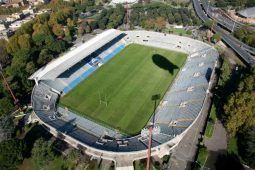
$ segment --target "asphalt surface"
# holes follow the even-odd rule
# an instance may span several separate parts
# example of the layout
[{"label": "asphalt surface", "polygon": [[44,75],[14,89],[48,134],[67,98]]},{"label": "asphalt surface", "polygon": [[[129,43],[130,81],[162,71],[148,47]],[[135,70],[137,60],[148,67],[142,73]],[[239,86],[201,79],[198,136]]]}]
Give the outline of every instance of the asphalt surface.
[{"label": "asphalt surface", "polygon": [[[255,64],[255,59],[245,50],[244,49],[245,45],[241,42],[232,36],[228,34],[220,27],[216,25],[212,27],[213,31],[214,31],[221,34],[221,36],[222,40],[232,48],[241,58],[248,66],[253,67]],[[192,0],[194,8],[199,18],[204,22],[210,19],[203,10],[203,9],[200,2],[197,0]]]},{"label": "asphalt surface", "polygon": [[207,148],[209,155],[205,164],[206,169],[207,168],[210,168],[210,170],[214,170],[216,169],[215,165],[217,161],[219,155],[226,154],[227,152],[227,133],[221,122],[218,120],[217,120],[214,126],[214,130],[213,134],[211,138],[205,138],[205,139],[204,143]]},{"label": "asphalt surface", "polygon": [[[221,13],[218,9],[214,8],[209,5],[208,6],[208,1],[202,0],[202,7],[207,14],[210,18],[215,20],[220,25],[231,32],[233,32],[234,29],[243,27],[244,26],[242,23],[236,22],[228,17],[224,16],[224,14],[221,14]],[[255,54],[255,48],[252,47],[235,38],[231,36],[230,35],[231,40],[235,42],[241,46],[241,48],[252,54]],[[253,29],[253,27],[248,27],[251,29]]]}]

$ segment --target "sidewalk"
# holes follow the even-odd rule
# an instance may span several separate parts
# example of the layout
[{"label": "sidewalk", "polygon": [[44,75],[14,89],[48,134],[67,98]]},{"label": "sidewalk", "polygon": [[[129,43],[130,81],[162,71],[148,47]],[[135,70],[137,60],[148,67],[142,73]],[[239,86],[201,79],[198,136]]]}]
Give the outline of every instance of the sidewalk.
[{"label": "sidewalk", "polygon": [[210,170],[214,170],[216,169],[215,166],[216,161],[219,155],[226,154],[227,152],[227,134],[225,129],[222,124],[219,120],[217,120],[214,126],[214,131],[212,137],[210,138],[205,137],[204,139],[204,143],[207,148],[209,154],[207,160],[205,164],[205,167],[210,168]]}]

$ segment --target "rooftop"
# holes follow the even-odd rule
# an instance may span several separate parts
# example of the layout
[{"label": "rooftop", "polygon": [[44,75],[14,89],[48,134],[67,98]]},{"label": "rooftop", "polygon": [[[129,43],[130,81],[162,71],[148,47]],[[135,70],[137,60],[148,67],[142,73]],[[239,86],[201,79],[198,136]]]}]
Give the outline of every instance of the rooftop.
[{"label": "rooftop", "polygon": [[255,7],[249,7],[251,8],[247,8],[243,10],[238,11],[238,14],[244,17],[249,18],[255,18]]}]

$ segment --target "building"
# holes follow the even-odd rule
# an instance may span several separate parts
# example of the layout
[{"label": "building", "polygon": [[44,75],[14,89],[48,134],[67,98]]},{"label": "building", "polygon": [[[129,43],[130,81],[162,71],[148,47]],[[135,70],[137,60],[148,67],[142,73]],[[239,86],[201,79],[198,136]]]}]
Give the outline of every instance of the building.
[{"label": "building", "polygon": [[4,24],[0,24],[0,31],[2,31],[6,29],[5,25]]},{"label": "building", "polygon": [[211,96],[210,92],[212,85],[211,78],[214,74],[217,66],[218,52],[208,44],[186,37],[155,32],[147,31],[122,31],[110,29],[99,34],[78,47],[68,51],[67,53],[52,61],[34,73],[29,79],[35,81],[35,85],[31,96],[34,113],[41,124],[54,135],[64,140],[74,147],[82,150],[94,157],[114,161],[116,165],[116,169],[133,168],[133,161],[145,158],[147,157],[149,135],[147,127],[141,129],[141,134],[133,136],[128,136],[119,132],[118,130],[112,129],[80,116],[67,109],[57,105],[58,98],[67,93],[101,66],[94,64],[91,58],[97,58],[103,65],[128,45],[133,43],[178,51],[188,54],[188,58],[179,73],[171,87],[162,100],[162,104],[148,122],[148,124],[154,124],[152,139],[151,156],[160,156],[169,155],[187,133],[193,133],[195,132],[189,131],[191,127],[196,126],[203,114],[203,105],[207,98]]},{"label": "building", "polygon": [[238,11],[237,13],[241,16],[245,18],[255,18],[255,7],[249,7],[251,8],[247,8],[243,10]]}]

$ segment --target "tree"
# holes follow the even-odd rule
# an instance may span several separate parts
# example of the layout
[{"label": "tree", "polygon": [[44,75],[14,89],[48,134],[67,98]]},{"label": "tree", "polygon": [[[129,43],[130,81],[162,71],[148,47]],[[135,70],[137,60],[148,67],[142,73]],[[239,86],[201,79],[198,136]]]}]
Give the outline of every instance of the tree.
[{"label": "tree", "polygon": [[31,48],[31,36],[28,34],[22,34],[24,35],[20,35],[18,38],[18,43],[20,48],[24,48],[29,49]]},{"label": "tree", "polygon": [[161,31],[165,28],[166,24],[166,23],[165,19],[161,17],[157,17],[155,21],[155,30],[157,31]]},{"label": "tree", "polygon": [[75,26],[75,24],[74,20],[73,20],[69,18],[67,18],[67,24],[68,28],[72,30]]},{"label": "tree", "polygon": [[212,38],[215,42],[217,42],[221,40],[221,35],[218,33],[217,33],[213,35]]},{"label": "tree", "polygon": [[28,62],[26,65],[26,69],[25,67],[26,72],[30,75],[34,73],[36,70],[35,63],[34,65],[33,61]]},{"label": "tree", "polygon": [[148,29],[153,29],[155,24],[154,21],[154,19],[147,19],[149,20],[145,20],[143,26],[145,29],[150,30]]},{"label": "tree", "polygon": [[78,161],[80,154],[78,151],[79,150],[73,149],[72,151],[71,149],[71,153],[70,151],[66,157],[66,162],[67,160],[68,164],[69,169],[71,169],[75,167],[76,167],[76,166],[78,163]]},{"label": "tree", "polygon": [[[14,54],[10,68],[9,70],[8,68],[8,75],[14,75],[12,76],[19,75],[19,76],[23,75],[23,74],[25,70],[26,64],[29,59],[30,55],[30,51],[27,49],[21,49],[19,50]],[[28,78],[26,77],[25,77],[23,78]]]},{"label": "tree", "polygon": [[211,28],[213,25],[213,21],[211,20],[206,20],[204,24],[207,28],[211,29]]},{"label": "tree", "polygon": [[52,28],[53,33],[57,36],[59,37],[63,37],[64,35],[63,26],[59,24],[54,24]]},{"label": "tree", "polygon": [[71,33],[68,27],[67,26],[64,30],[65,38],[64,37],[65,41],[71,41],[72,39]]},{"label": "tree", "polygon": [[17,165],[20,164],[23,159],[23,152],[25,147],[24,146],[23,142],[17,139],[8,139],[10,140],[5,140],[0,143],[0,161],[1,169],[17,169]]},{"label": "tree", "polygon": [[6,97],[2,97],[4,98],[0,98],[0,117],[4,115],[10,114],[11,112],[12,110],[13,112],[13,101],[12,101],[8,98]]},{"label": "tree", "polygon": [[10,116],[6,115],[2,116],[0,118],[0,142],[4,141],[2,140],[7,140],[11,138],[14,132],[15,128],[13,120]]},{"label": "tree", "polygon": [[53,160],[54,156],[53,152],[52,151],[52,142],[48,141],[43,140],[45,139],[39,138],[41,139],[36,140],[33,146],[32,153],[32,160],[34,161],[35,165],[38,169],[41,169],[47,166],[49,162]]},{"label": "tree", "polygon": [[231,136],[233,136],[238,132],[242,132],[250,128],[255,125],[255,75],[253,72],[252,74],[248,74],[244,75],[245,78],[239,83],[237,91],[232,94],[228,97],[227,101],[224,106],[224,112],[226,116],[226,126],[228,131]]},{"label": "tree", "polygon": [[251,167],[255,168],[255,127],[253,127],[244,134],[244,140],[242,140],[244,147],[244,158],[247,163],[248,161],[248,163]]},{"label": "tree", "polygon": [[0,62],[4,68],[10,61],[9,60],[10,58],[7,52],[7,47],[6,49],[7,43],[8,42],[4,39],[0,39]]},{"label": "tree", "polygon": [[18,36],[17,35],[13,35],[13,36],[9,38],[9,41],[6,48],[7,48],[7,52],[11,54],[13,54],[20,49],[18,42]]},{"label": "tree", "polygon": [[99,28],[101,29],[105,29],[107,24],[108,20],[105,16],[104,18],[100,19],[98,23]]},{"label": "tree", "polygon": [[47,49],[44,49],[42,50],[41,51],[38,58],[37,63],[40,65],[44,65],[53,59],[53,55],[49,53],[51,52]]},{"label": "tree", "polygon": [[78,29],[78,35],[81,36],[83,35],[85,31],[83,27],[81,25]]},{"label": "tree", "polygon": [[176,25],[177,24],[181,24],[182,23],[182,19],[180,13],[175,13],[174,16]]}]

